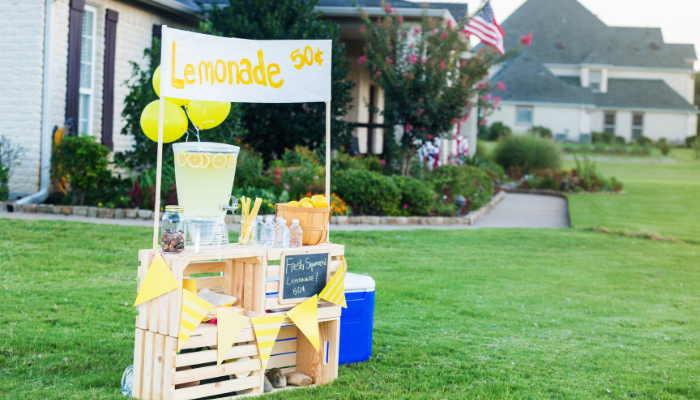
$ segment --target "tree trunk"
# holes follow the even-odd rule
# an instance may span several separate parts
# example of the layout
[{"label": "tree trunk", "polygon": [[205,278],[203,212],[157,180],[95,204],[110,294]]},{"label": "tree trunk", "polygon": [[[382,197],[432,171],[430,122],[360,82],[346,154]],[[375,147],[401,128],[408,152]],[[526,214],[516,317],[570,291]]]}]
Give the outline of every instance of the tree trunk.
[{"label": "tree trunk", "polygon": [[84,204],[85,199],[85,195],[86,191],[84,190],[83,189],[81,196],[80,206],[83,206]]},{"label": "tree trunk", "polygon": [[75,190],[72,190],[71,193],[71,202],[72,206],[75,206],[77,202],[77,194]]}]

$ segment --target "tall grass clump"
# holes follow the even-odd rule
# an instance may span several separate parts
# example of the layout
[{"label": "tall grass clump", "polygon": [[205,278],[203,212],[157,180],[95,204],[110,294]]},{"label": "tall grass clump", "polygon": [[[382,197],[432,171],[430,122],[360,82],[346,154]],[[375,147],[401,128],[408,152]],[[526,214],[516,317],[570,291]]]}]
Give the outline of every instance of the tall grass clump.
[{"label": "tall grass clump", "polygon": [[501,139],[494,150],[493,154],[497,163],[507,170],[512,167],[518,168],[524,173],[528,173],[535,170],[544,169],[558,169],[561,164],[561,154],[559,146],[550,140],[532,135],[519,135]]}]

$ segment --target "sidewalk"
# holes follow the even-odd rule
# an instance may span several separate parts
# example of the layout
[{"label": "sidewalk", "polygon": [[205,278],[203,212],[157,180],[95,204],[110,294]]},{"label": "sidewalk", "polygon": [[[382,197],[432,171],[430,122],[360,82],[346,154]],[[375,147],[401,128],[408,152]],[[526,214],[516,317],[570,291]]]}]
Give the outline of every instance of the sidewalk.
[{"label": "sidewalk", "polygon": [[[566,228],[570,227],[567,203],[565,199],[552,196],[510,193],[488,213],[476,221],[475,225],[364,225],[360,224],[336,225],[331,225],[331,231],[361,231],[384,230],[451,229],[508,228]],[[31,220],[53,220],[128,226],[136,226],[153,227],[153,220],[129,219],[113,219],[82,217],[75,215],[15,213],[0,212],[0,218]],[[229,231],[238,232],[240,224],[228,224]]]}]

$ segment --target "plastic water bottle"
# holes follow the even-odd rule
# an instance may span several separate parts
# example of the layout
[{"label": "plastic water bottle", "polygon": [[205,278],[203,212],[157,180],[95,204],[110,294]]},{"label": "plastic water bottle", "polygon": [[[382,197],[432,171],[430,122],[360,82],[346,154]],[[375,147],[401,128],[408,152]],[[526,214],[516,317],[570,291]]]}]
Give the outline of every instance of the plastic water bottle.
[{"label": "plastic water bottle", "polygon": [[283,220],[281,227],[282,235],[281,246],[279,246],[283,248],[287,248],[289,247],[290,235],[290,231],[286,224],[286,219],[283,219]]},{"label": "plastic water bottle", "polygon": [[121,391],[124,396],[132,397],[133,375],[133,365],[129,365],[124,372],[122,377],[121,384]]},{"label": "plastic water bottle", "polygon": [[279,248],[284,248],[284,229],[286,226],[286,220],[278,216],[276,220],[275,231],[275,242],[274,247]]},{"label": "plastic water bottle", "polygon": [[265,223],[262,228],[261,243],[263,246],[270,247],[274,246],[275,242],[275,227],[273,224],[273,220],[274,216],[268,215],[266,219]]},{"label": "plastic water bottle", "polygon": [[299,224],[299,219],[292,219],[292,224],[289,230],[289,247],[292,248],[302,247],[303,231]]},{"label": "plastic water bottle", "polygon": [[253,244],[260,245],[261,243],[262,228],[264,224],[263,221],[263,216],[260,215],[256,217],[256,221],[254,223],[252,227],[252,238]]}]

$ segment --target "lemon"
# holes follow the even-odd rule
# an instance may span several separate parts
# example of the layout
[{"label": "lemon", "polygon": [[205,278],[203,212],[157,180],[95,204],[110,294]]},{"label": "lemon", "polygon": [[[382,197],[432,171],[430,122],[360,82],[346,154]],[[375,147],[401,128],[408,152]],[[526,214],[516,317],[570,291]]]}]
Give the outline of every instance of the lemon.
[{"label": "lemon", "polygon": [[328,207],[328,203],[324,196],[319,196],[312,200],[312,202],[313,206],[317,208]]},{"label": "lemon", "polygon": [[305,197],[300,200],[299,199],[299,203],[311,203],[311,199],[307,198],[309,197]]},{"label": "lemon", "polygon": [[301,203],[301,207],[306,208],[312,208],[314,207],[312,203],[308,202],[303,202],[305,203]]},{"label": "lemon", "polygon": [[287,203],[287,206],[292,207],[300,207],[300,203],[296,201],[291,201]]},{"label": "lemon", "polygon": [[188,163],[190,167],[195,168],[199,168],[203,165],[204,161],[204,157],[199,153],[190,153],[188,156]]},{"label": "lemon", "polygon": [[205,168],[209,166],[211,162],[211,155],[206,153],[199,153],[202,155],[203,159],[203,164],[201,167],[201,168]]},{"label": "lemon", "polygon": [[222,153],[218,153],[213,156],[211,163],[212,161],[212,165],[215,169],[219,169],[222,168],[227,165],[228,160],[226,156]]},{"label": "lemon", "polygon": [[227,166],[230,168],[234,168],[236,167],[237,155],[233,154],[235,155],[231,155],[228,159],[228,163]]},{"label": "lemon", "polygon": [[313,202],[316,198],[321,197],[324,195],[316,194],[318,195],[314,195],[309,199]]},{"label": "lemon", "polygon": [[181,152],[176,154],[176,160],[178,164],[178,165],[183,166],[187,165],[188,162],[188,158],[186,153],[185,152]]}]

